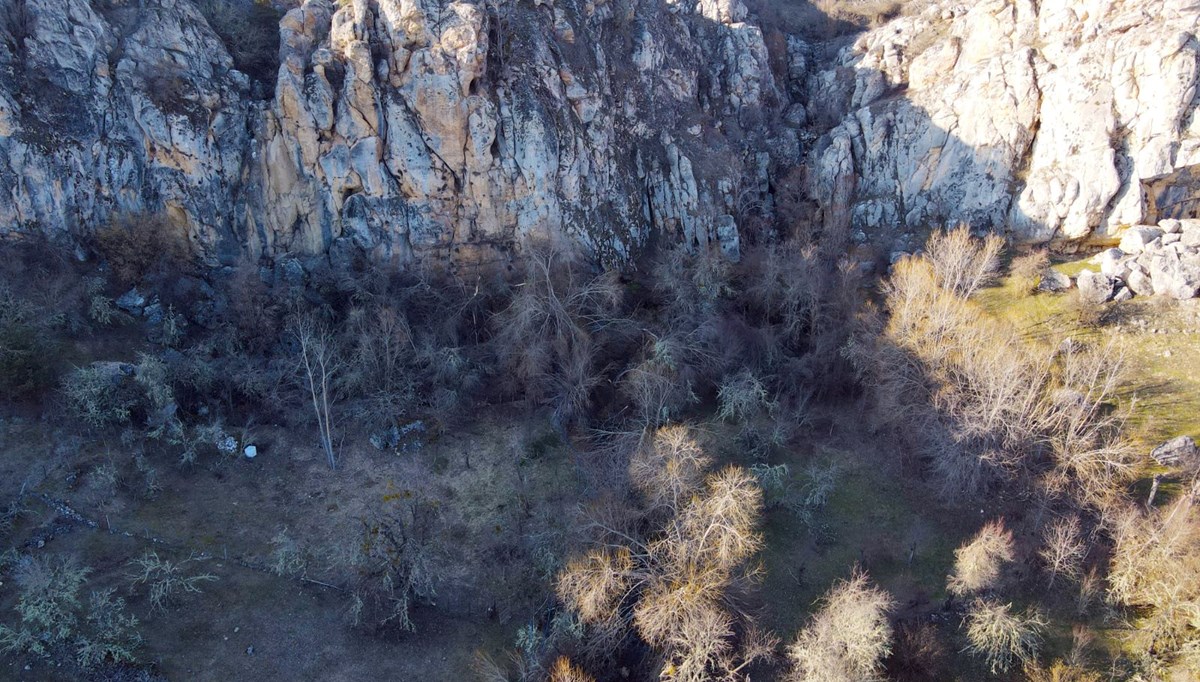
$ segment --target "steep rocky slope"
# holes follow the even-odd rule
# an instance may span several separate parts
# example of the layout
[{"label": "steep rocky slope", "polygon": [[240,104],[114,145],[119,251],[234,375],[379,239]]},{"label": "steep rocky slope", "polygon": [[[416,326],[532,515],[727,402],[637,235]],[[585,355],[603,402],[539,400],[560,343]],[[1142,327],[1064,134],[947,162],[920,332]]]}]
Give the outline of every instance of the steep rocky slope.
[{"label": "steep rocky slope", "polygon": [[502,261],[531,235],[576,244],[606,262],[621,261],[653,237],[736,253],[751,214],[771,217],[778,187],[797,166],[808,165],[808,192],[823,209],[824,222],[904,248],[907,232],[960,221],[1008,231],[1024,241],[1077,240],[1163,217],[1191,217],[1197,194],[1189,168],[1200,164],[1200,122],[1195,121],[1199,5],[1189,0],[994,0],[975,3],[934,2],[867,33],[828,60],[829,47],[789,35],[774,53],[740,0],[565,0],[525,3],[418,0],[307,0],[281,17],[278,79],[259,83],[236,69],[229,51],[191,0],[0,0],[0,170],[0,231],[37,231],[78,239],[121,213],[166,213],[210,261],[329,253],[337,263],[365,254],[375,261]]},{"label": "steep rocky slope", "polygon": [[746,193],[762,198],[772,166],[797,164],[800,150],[796,134],[769,124],[779,99],[760,29],[744,22],[746,11],[736,0],[671,3],[567,1],[554,4],[487,4],[430,0],[308,0],[282,17],[281,62],[273,99],[258,101],[253,87],[189,0],[156,0],[102,8],[100,0],[24,0],[22,32],[0,44],[4,76],[0,94],[0,222],[8,229],[38,229],[59,233],[86,231],[118,212],[167,211],[210,256],[365,251],[377,259],[405,260],[422,255],[463,260],[497,257],[534,232],[579,242],[606,260],[622,259],[654,230],[679,240],[738,248],[732,213]]},{"label": "steep rocky slope", "polygon": [[1010,229],[1018,239],[1036,242],[1104,238],[1123,225],[1194,216],[1197,186],[1188,174],[1170,174],[1200,163],[1200,120],[1196,120],[1199,3],[1187,0],[985,0],[974,3],[934,3],[921,12],[865,34],[808,82],[808,106],[833,126],[812,158],[815,191],[827,207],[826,220],[848,222],[865,233],[966,222],[978,227]]}]

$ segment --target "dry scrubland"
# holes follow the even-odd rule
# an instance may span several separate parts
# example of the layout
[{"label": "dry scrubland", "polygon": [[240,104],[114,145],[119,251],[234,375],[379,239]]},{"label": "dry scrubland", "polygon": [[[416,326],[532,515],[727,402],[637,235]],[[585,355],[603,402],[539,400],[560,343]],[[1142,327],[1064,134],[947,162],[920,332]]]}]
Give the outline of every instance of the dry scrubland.
[{"label": "dry scrubland", "polygon": [[[382,679],[482,682],[992,680],[1200,680],[1200,455],[1152,458],[1151,450],[1174,436],[1200,436],[1200,306],[1148,298],[1091,306],[1074,292],[1039,293],[1049,268],[1075,275],[1086,259],[1017,251],[996,237],[961,230],[933,233],[918,254],[889,263],[847,234],[812,228],[805,167],[774,183],[778,213],[745,207],[738,263],[686,248],[654,247],[622,271],[534,244],[502,267],[395,272],[342,250],[338,267],[294,258],[201,268],[179,224],[164,216],[123,215],[68,250],[21,231],[0,240],[0,678],[21,680]],[[864,29],[920,12],[927,3],[884,0],[755,1],[770,65],[779,84],[797,80],[794,56],[826,61]],[[280,65],[279,3],[203,0],[196,5],[252,84],[251,100],[269,100]],[[193,115],[186,72],[163,68],[144,87],[162,112]],[[133,30],[143,5],[113,0],[97,4],[114,28]],[[1,20],[16,49],[35,27],[22,2]],[[812,54],[788,46],[792,33],[811,41]],[[30,128],[43,147],[58,137]]]},{"label": "dry scrubland", "polygon": [[920,256],[905,257],[877,280],[843,259],[845,235],[819,233],[752,247],[738,265],[682,251],[666,251],[624,274],[602,273],[552,252],[534,253],[523,272],[457,276],[240,267],[200,276],[158,221],[130,219],[99,233],[92,262],[79,264],[46,244],[6,244],[0,314],[6,398],[2,428],[0,638],[5,676],[18,679],[357,678],[524,680],[652,679],[941,680],[1186,679],[1197,672],[1200,545],[1194,505],[1196,462],[1157,465],[1147,451],[1169,436],[1195,434],[1196,310],[1185,304],[1134,301],[1093,307],[1068,294],[1035,293],[1047,257],[1008,254],[998,238],[935,232]]},{"label": "dry scrubland", "polygon": [[[933,234],[919,255],[884,264],[842,234],[807,229],[798,171],[781,180],[779,225],[751,218],[737,264],[684,249],[658,249],[618,273],[549,249],[497,270],[387,272],[351,258],[336,270],[295,260],[200,269],[181,231],[165,217],[130,215],[95,231],[77,256],[28,236],[0,243],[0,678],[29,680],[364,679],[586,682],[590,680],[1191,680],[1200,677],[1200,522],[1195,511],[1198,457],[1154,460],[1149,452],[1170,437],[1200,434],[1200,312],[1195,303],[1145,299],[1091,306],[1074,293],[1038,293],[1048,267],[1074,275],[1086,260],[1022,251],[965,230]],[[752,2],[778,82],[792,78],[788,33],[813,41],[813,59],[825,59],[863,30],[921,10],[925,2],[824,0],[810,3]],[[197,5],[263,99],[279,69],[278,12],[265,3],[206,0]],[[186,74],[167,69],[149,84],[164,111],[185,101]],[[141,9],[111,1],[105,19],[129,28]],[[5,26],[13,37],[29,32],[29,18],[14,12]]]}]

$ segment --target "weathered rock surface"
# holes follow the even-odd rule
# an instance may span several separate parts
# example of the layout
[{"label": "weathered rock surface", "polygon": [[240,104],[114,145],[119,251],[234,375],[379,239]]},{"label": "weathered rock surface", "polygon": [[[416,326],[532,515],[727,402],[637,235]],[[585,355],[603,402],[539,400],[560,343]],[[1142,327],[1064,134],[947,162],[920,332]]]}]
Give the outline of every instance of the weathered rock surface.
[{"label": "weathered rock surface", "polygon": [[[1141,296],[1160,295],[1182,300],[1200,296],[1200,220],[1164,220],[1158,227],[1136,226],[1129,228],[1121,237],[1120,248],[1112,248],[1099,253],[1092,261],[1100,265],[1102,274],[1125,284],[1134,295]],[[1081,292],[1084,286],[1084,275],[1080,274],[1079,281]]]},{"label": "weathered rock surface", "polygon": [[1140,253],[1144,251],[1149,244],[1163,236],[1163,230],[1154,227],[1146,226],[1134,226],[1127,230],[1123,235],[1119,244],[1119,251],[1132,254]]},{"label": "weathered rock surface", "polygon": [[1105,274],[1084,270],[1077,276],[1076,283],[1080,297],[1084,302],[1096,305],[1104,303],[1112,299],[1115,292],[1115,279]]},{"label": "weathered rock surface", "polygon": [[1196,464],[1200,457],[1200,451],[1192,438],[1188,436],[1179,436],[1162,444],[1154,449],[1151,454],[1152,458],[1161,465],[1168,466],[1190,466]]},{"label": "weathered rock surface", "polygon": [[1072,281],[1070,277],[1052,269],[1048,268],[1042,273],[1038,287],[1038,291],[1049,292],[1058,292],[1070,289],[1072,285]]},{"label": "weathered rock surface", "polygon": [[[830,62],[825,48],[790,35],[768,44],[741,0],[562,0],[516,4],[465,0],[303,0],[280,21],[280,67],[272,84],[244,75],[192,0],[0,0],[0,211],[0,231],[38,231],[71,242],[124,213],[163,213],[184,228],[196,251],[211,262],[327,255],[336,264],[360,257],[391,263],[503,261],[531,237],[573,246],[606,263],[625,259],[653,236],[739,258],[746,215],[772,216],[781,179],[806,162],[809,194],[822,205],[822,221],[868,239],[955,223],[1009,231],[1022,241],[1111,239],[1120,226],[1193,216],[1199,202],[1200,117],[1196,117],[1200,6],[1190,0],[932,0],[926,9],[863,34]],[[1200,235],[1180,229],[1178,244],[1195,247]]]},{"label": "weathered rock surface", "polygon": [[[831,67],[810,79],[809,111],[825,108],[831,129],[819,142],[813,161],[814,190],[826,205],[847,204],[825,214],[827,222],[849,221],[853,227],[880,235],[895,225],[908,230],[966,222],[975,227],[1009,230],[1022,241],[1102,239],[1119,226],[1159,219],[1153,200],[1171,194],[1200,196],[1190,174],[1163,177],[1200,162],[1200,117],[1196,117],[1200,6],[1189,0],[983,0],[973,3],[935,2],[918,16],[897,20],[861,36]],[[1142,196],[1142,179],[1158,178],[1154,196]]]},{"label": "weathered rock surface", "polygon": [[30,20],[0,25],[0,230],[38,230],[58,236],[83,234],[120,213],[163,212],[185,226],[198,251],[212,259],[328,253],[339,259],[361,252],[376,260],[403,262],[424,257],[453,261],[499,258],[532,234],[581,246],[602,260],[622,260],[655,230],[676,241],[738,253],[733,214],[744,205],[767,205],[770,172],[799,162],[800,146],[794,129],[763,125],[783,110],[760,28],[748,23],[741,0],[686,0],[668,3],[572,0],[516,6],[434,0],[306,0],[281,21],[281,64],[272,99],[255,98],[263,88],[235,69],[228,51],[190,0],[0,0],[0,13],[24,12]]},{"label": "weathered rock surface", "polygon": [[105,222],[113,213],[149,210],[166,213],[188,225],[190,238],[209,246],[233,237],[234,201],[244,155],[250,154],[248,78],[232,69],[232,60],[193,4],[184,0],[147,1],[147,11],[137,11],[135,3],[93,3],[83,0],[0,0],[0,13],[9,18],[0,31],[0,230],[39,230],[56,235],[85,232]]}]

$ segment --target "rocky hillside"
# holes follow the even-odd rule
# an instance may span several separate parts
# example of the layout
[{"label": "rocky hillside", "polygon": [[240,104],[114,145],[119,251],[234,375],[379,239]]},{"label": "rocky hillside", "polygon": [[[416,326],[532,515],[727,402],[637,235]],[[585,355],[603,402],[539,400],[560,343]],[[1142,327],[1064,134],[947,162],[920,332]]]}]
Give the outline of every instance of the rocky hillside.
[{"label": "rocky hillside", "polygon": [[500,262],[531,235],[578,245],[605,262],[621,261],[654,237],[735,253],[753,225],[771,223],[799,176],[827,228],[853,227],[856,237],[905,249],[909,233],[958,221],[1007,231],[1025,241],[1075,241],[1165,217],[1194,217],[1192,165],[1200,165],[1200,122],[1195,122],[1199,7],[1188,0],[993,0],[975,3],[933,2],[862,34],[850,45],[801,38],[802,26],[768,26],[768,39],[740,0],[565,0],[520,3],[425,0],[310,0],[279,15],[279,68],[256,74],[239,61],[237,39],[212,25],[242,0],[0,0],[0,158],[0,231],[38,231],[77,240],[121,214],[165,213],[211,262],[295,254],[330,254],[335,264],[365,255],[376,261]]},{"label": "rocky hillside", "polygon": [[[772,169],[799,163],[798,135],[770,124],[780,100],[760,31],[735,0],[673,3],[577,0],[548,4],[442,2],[438,0],[308,0],[281,18],[280,65],[272,99],[256,100],[256,88],[191,1],[23,0],[23,20],[0,44],[4,78],[0,87],[0,222],[8,229],[38,229],[54,233],[85,231],[119,212],[166,211],[210,257],[332,251],[338,257],[365,251],[376,259],[403,261],[419,255],[468,260],[499,257],[535,231],[581,243],[607,260],[623,259],[654,230],[702,245],[722,239],[726,249],[738,248],[732,213],[749,196],[762,200]],[[0,10],[15,13],[14,0]]]},{"label": "rocky hillside", "polygon": [[1200,119],[1196,119],[1200,5],[1189,0],[983,0],[970,3],[941,2],[867,33],[807,81],[808,108],[832,127],[811,157],[817,195],[827,207],[826,220],[848,222],[865,233],[965,222],[977,227],[1009,230],[1020,240],[1035,242],[1107,239],[1122,226],[1195,216],[1200,187],[1189,174],[1175,172],[1200,164]]}]

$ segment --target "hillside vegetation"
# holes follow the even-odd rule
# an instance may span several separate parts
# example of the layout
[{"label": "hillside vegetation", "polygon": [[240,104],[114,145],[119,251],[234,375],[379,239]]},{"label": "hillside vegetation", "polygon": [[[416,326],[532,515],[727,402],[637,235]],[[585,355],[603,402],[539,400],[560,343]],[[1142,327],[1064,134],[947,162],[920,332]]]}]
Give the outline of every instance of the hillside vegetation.
[{"label": "hillside vegetation", "polygon": [[[921,254],[900,258],[877,284],[839,254],[844,234],[752,247],[739,262],[670,249],[624,273],[602,272],[553,250],[538,251],[519,276],[317,271],[239,267],[215,273],[191,272],[169,243],[148,250],[133,219],[96,239],[102,269],[61,256],[45,243],[6,244],[2,320],[8,394],[3,425],[4,577],[0,641],[8,665],[63,678],[125,674],[184,676],[196,666],[235,678],[263,657],[289,677],[372,671],[434,679],[759,679],[830,680],[1184,678],[1197,672],[1195,456],[1159,463],[1145,453],[1164,438],[1187,432],[1189,413],[1162,409],[1194,380],[1185,361],[1151,388],[1144,370],[1160,357],[1127,337],[1128,315],[1175,321],[1194,313],[1184,304],[1084,306],[1069,294],[1032,293],[1028,258],[1008,259],[999,238],[935,231]],[[319,656],[289,657],[287,643],[328,640]],[[1191,337],[1166,337],[1183,359]]]}]

